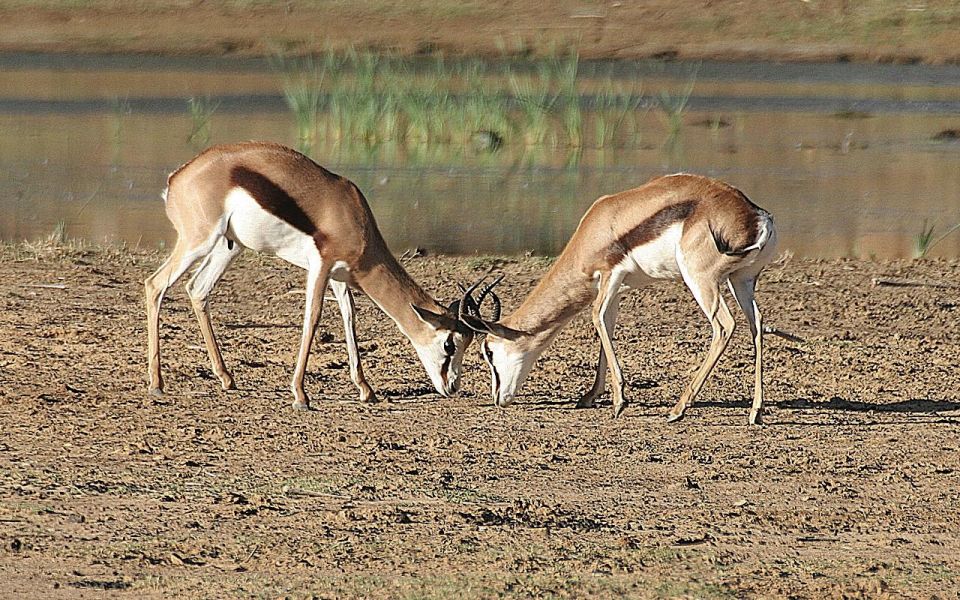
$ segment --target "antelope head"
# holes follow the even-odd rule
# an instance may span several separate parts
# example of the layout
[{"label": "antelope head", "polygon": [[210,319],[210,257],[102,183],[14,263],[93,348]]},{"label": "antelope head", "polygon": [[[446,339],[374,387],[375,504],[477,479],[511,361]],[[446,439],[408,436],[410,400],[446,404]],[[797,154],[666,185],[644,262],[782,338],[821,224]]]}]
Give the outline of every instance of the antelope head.
[{"label": "antelope head", "polygon": [[457,299],[450,303],[443,312],[436,312],[411,304],[412,308],[421,321],[428,325],[425,334],[411,341],[435,388],[442,396],[450,397],[459,391],[463,359],[467,348],[475,336],[474,330],[467,326],[460,318],[460,310],[463,300]]},{"label": "antelope head", "polygon": [[[529,336],[523,332],[511,328],[500,322],[502,303],[493,289],[503,278],[503,274],[483,288],[475,301],[471,295],[483,281],[483,278],[465,291],[459,305],[459,319],[468,327],[484,337],[481,346],[482,356],[491,369],[491,389],[494,402],[498,407],[506,407],[512,403],[519,388],[529,373],[537,357],[537,353],[526,350],[519,342]],[[485,318],[482,314],[481,308],[487,296],[491,299],[492,308],[490,318]]]}]

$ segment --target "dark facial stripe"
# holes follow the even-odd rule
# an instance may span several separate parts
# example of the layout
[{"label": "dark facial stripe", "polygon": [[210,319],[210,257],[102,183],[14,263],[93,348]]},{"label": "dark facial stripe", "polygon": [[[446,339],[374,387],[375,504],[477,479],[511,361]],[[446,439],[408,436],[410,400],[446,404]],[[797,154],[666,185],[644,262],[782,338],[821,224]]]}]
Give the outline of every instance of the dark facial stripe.
[{"label": "dark facial stripe", "polygon": [[306,213],[301,209],[296,200],[278,185],[262,174],[242,166],[232,168],[230,175],[230,184],[243,189],[252,196],[263,209],[300,231],[314,238],[319,249],[322,237],[316,226]]},{"label": "dark facial stripe", "polygon": [[[448,371],[453,355],[445,353],[445,358],[441,368],[441,376],[442,380],[445,384],[447,383]],[[447,339],[447,341],[452,340],[452,333]]]},{"label": "dark facial stripe", "polygon": [[499,374],[496,368],[493,363],[492,357],[492,353],[488,349],[485,342],[482,348],[482,350],[485,356],[486,360],[490,366],[494,379],[494,395],[499,396],[500,381]]},{"label": "dark facial stripe", "polygon": [[663,208],[621,236],[611,247],[608,253],[607,262],[612,265],[620,262],[632,249],[652,241],[661,235],[672,225],[687,218],[693,211],[697,203],[697,200],[687,200]]}]

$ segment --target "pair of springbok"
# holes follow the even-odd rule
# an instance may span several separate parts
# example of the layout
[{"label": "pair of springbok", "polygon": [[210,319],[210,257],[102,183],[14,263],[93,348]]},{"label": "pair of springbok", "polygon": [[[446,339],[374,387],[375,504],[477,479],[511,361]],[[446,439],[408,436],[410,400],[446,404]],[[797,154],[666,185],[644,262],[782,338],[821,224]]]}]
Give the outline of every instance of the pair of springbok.
[{"label": "pair of springbok", "polygon": [[[214,370],[224,389],[232,389],[235,383],[223,360],[210,319],[208,296],[234,258],[245,248],[273,254],[307,271],[305,315],[292,386],[295,409],[310,408],[303,384],[309,351],[328,285],[336,297],[343,320],[351,377],[365,402],[376,398],[362,371],[355,334],[352,288],[361,290],[392,318],[414,347],[438,393],[447,397],[459,389],[463,355],[475,334],[483,334],[482,355],[491,368],[493,401],[500,407],[510,405],[537,358],[574,316],[592,303],[593,322],[601,340],[595,382],[577,404],[589,408],[604,391],[607,367],[612,372],[614,416],[626,408],[623,376],[614,350],[613,333],[621,290],[661,279],[683,279],[713,326],[713,338],[705,360],[669,415],[669,421],[680,419],[695,398],[726,347],[734,329],[734,320],[720,293],[726,283],[749,324],[755,348],[755,392],[749,422],[758,423],[762,404],[762,323],[753,295],[758,275],[774,256],[777,234],[771,216],[734,187],[710,178],[681,174],[657,178],[636,189],[600,198],[590,207],[557,261],[515,312],[500,320],[500,301],[489,283],[474,297],[480,281],[464,291],[461,298],[444,307],[422,289],[391,254],[378,229],[371,210],[357,186],[293,150],[276,144],[254,142],[211,147],[169,175],[165,195],[166,212],[179,237],[168,260],[146,281],[149,387],[153,394],[162,394],[159,340],[159,310],[165,291],[199,261],[186,287]],[[493,317],[485,320],[480,309],[488,295],[493,303]]]}]

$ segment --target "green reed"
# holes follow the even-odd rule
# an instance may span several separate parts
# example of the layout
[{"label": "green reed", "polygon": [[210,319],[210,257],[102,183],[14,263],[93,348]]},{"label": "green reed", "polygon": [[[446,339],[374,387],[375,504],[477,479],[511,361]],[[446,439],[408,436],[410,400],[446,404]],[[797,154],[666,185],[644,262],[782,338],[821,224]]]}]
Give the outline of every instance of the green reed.
[{"label": "green reed", "polygon": [[188,108],[191,119],[191,131],[187,138],[187,143],[197,149],[205,147],[209,142],[211,137],[212,129],[210,121],[213,114],[219,106],[219,102],[214,102],[208,97],[190,97],[188,100]]},{"label": "green reed", "polygon": [[[585,117],[580,98],[589,91],[580,76],[580,58],[575,52],[534,63],[524,68],[511,64],[498,69],[479,59],[452,63],[438,56],[426,65],[395,56],[351,50],[343,54],[329,53],[316,59],[277,58],[274,63],[282,77],[284,94],[296,122],[299,140],[311,146],[317,136],[336,144],[374,146],[387,142],[408,145],[455,145],[480,151],[494,151],[502,145],[539,146],[543,145],[581,147],[584,143]],[[635,91],[617,91],[613,98],[604,98],[605,90],[600,90],[599,101],[612,116],[605,117],[600,144],[611,143],[617,130],[631,123],[635,134],[637,120],[629,114],[642,106],[642,96]]]},{"label": "green reed", "polygon": [[294,117],[297,133],[298,148],[309,155],[316,140],[318,116],[323,99],[323,83],[329,66],[325,63],[318,63],[311,57],[300,59],[284,59],[276,62],[282,72],[284,97]]},{"label": "green reed", "polygon": [[699,64],[688,71],[687,81],[676,94],[663,89],[658,95],[656,101],[659,110],[659,114],[667,129],[667,138],[664,145],[670,147],[677,143],[683,124],[683,117],[687,110],[689,99],[695,86]]},{"label": "green reed", "polygon": [[638,117],[642,117],[649,108],[642,94],[642,83],[636,81],[631,88],[626,88],[621,84],[615,84],[609,72],[602,82],[592,111],[593,119],[594,144],[596,148],[605,148],[615,143],[618,132],[623,131],[630,135],[629,143],[637,143],[639,136]]},{"label": "green reed", "polygon": [[692,84],[687,86],[677,95],[673,95],[666,91],[661,91],[658,96],[658,104],[668,130],[668,139],[674,139],[680,134],[683,123],[683,116],[686,111],[687,105],[692,89]]},{"label": "green reed", "polygon": [[110,165],[118,165],[123,145],[123,136],[124,122],[127,117],[133,113],[128,98],[113,97],[111,101],[113,112],[111,120],[111,156]]},{"label": "green reed", "polygon": [[935,233],[936,227],[936,223],[929,223],[924,219],[921,229],[914,237],[914,258],[925,258],[928,253],[932,249],[955,231],[960,230],[960,222],[950,227],[942,234],[938,236]]}]

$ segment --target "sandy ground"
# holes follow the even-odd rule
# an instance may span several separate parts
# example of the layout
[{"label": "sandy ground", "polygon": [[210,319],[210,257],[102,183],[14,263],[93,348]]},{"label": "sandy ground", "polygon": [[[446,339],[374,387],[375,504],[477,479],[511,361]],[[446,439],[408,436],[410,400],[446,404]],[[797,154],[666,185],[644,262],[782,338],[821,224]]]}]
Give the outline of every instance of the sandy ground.
[{"label": "sandy ground", "polygon": [[[675,283],[632,294],[623,301],[617,338],[633,403],[620,420],[611,419],[611,409],[573,410],[574,401],[591,381],[597,342],[586,317],[577,319],[541,359],[517,404],[501,411],[489,403],[489,375],[474,347],[468,354],[465,390],[455,399],[437,397],[407,342],[367,299],[357,300],[365,369],[384,403],[359,404],[348,374],[339,317],[329,304],[310,365],[308,388],[319,411],[291,411],[288,384],[300,328],[302,275],[291,267],[250,255],[229,272],[214,298],[214,318],[240,390],[223,394],[211,374],[189,304],[178,287],[165,305],[162,334],[168,395],[158,400],[145,394],[142,280],[162,258],[146,252],[18,246],[0,249],[0,597],[277,597],[366,598],[609,597],[960,598],[960,321],[958,313],[959,262],[784,261],[769,270],[757,295],[769,323],[806,338],[801,344],[771,338],[767,344],[767,426],[746,427],[753,355],[742,329],[695,407],[681,423],[667,424],[664,416],[705,354],[710,329],[686,289]],[[573,45],[586,57],[619,57],[956,62],[960,56],[960,15],[952,3],[813,2],[462,2],[155,1],[23,2],[0,0],[0,51],[105,52],[234,55],[306,52],[350,46],[414,53],[541,55]],[[426,257],[407,264],[415,277],[443,297],[490,268],[508,274],[500,290],[509,311],[548,268],[545,258]],[[875,277],[907,278],[954,287],[875,287]]]},{"label": "sandy ground", "polygon": [[953,0],[928,0],[921,2],[810,0],[785,2],[712,0],[645,0],[641,2],[566,0],[523,1],[359,0],[348,2],[233,0],[17,0],[0,0],[0,52],[129,53],[260,56],[278,53],[296,54],[351,47],[397,52],[403,54],[544,55],[575,46],[585,58],[662,58],[734,60],[849,61],[960,63],[960,9]]},{"label": "sandy ground", "polygon": [[[319,411],[294,412],[287,389],[301,322],[302,273],[275,260],[243,257],[214,294],[214,319],[240,390],[224,394],[212,377],[185,294],[176,287],[164,307],[162,331],[168,396],[158,399],[146,395],[141,279],[160,263],[157,254],[111,250],[30,249],[19,245],[0,254],[0,597],[225,597],[418,598],[441,597],[612,597],[957,598],[960,594],[960,386],[957,287],[960,263],[935,261],[891,263],[787,260],[770,268],[757,295],[769,323],[806,338],[801,344],[770,337],[766,358],[769,408],[763,428],[746,426],[753,355],[743,328],[685,421],[667,425],[664,416],[705,353],[710,328],[683,286],[669,283],[626,296],[616,334],[633,404],[619,420],[612,420],[610,406],[575,411],[573,401],[590,382],[597,342],[586,317],[578,318],[543,356],[515,406],[497,410],[489,400],[489,375],[474,346],[467,352],[465,390],[455,399],[436,396],[408,343],[365,297],[357,301],[365,371],[385,403],[360,405],[349,379],[336,304],[327,304],[307,386]],[[425,257],[407,263],[412,275],[443,297],[488,268],[508,274],[500,291],[510,311],[549,265],[545,258]],[[952,284],[954,288],[874,286],[874,277],[901,277]]]}]

